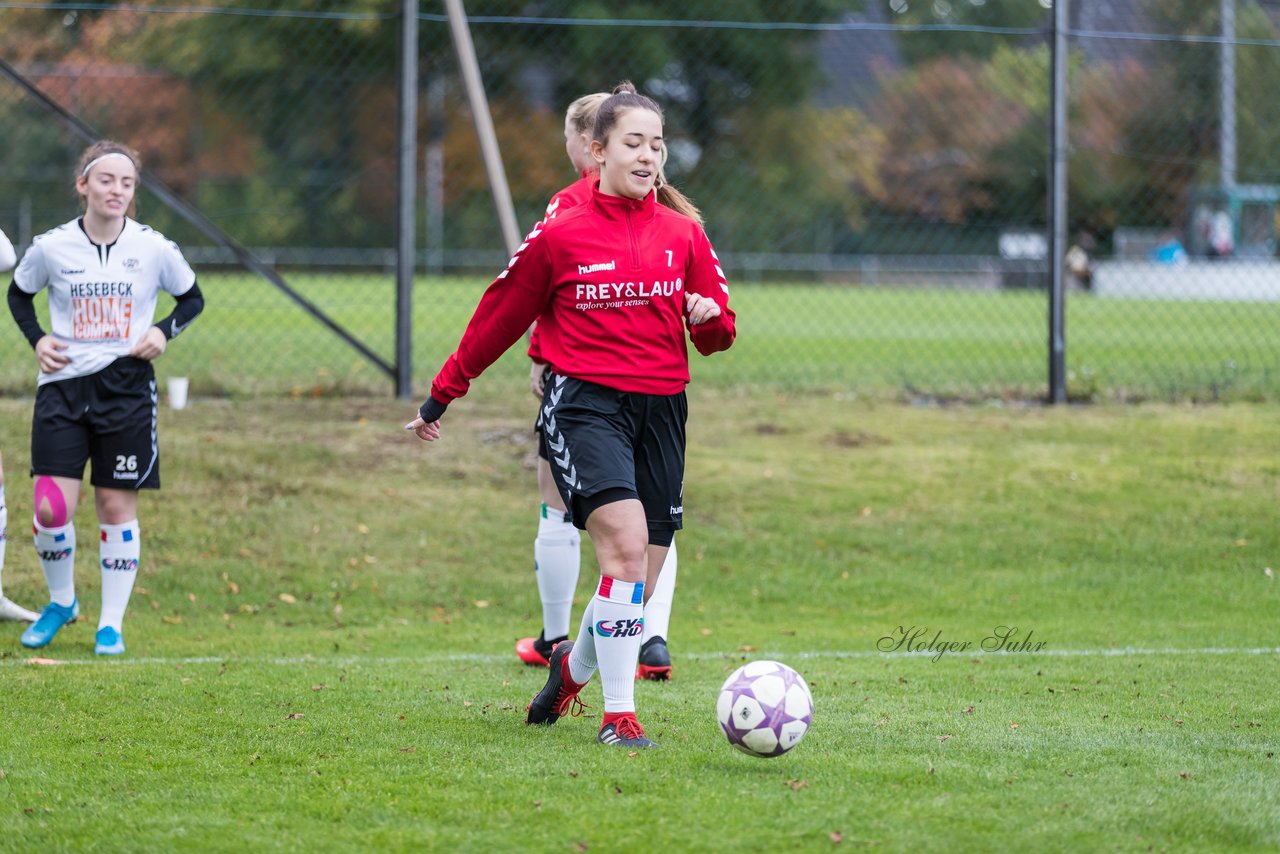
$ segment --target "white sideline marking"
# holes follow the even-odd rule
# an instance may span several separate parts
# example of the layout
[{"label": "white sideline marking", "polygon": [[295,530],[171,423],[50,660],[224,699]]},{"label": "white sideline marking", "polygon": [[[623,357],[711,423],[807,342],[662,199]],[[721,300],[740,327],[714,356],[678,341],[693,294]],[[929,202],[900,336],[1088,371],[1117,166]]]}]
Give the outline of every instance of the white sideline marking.
[{"label": "white sideline marking", "polygon": [[[99,658],[77,659],[56,659],[34,656],[26,657],[0,658],[0,666],[71,666],[75,665],[138,666],[144,665],[177,666],[216,664],[264,664],[283,667],[305,665],[335,666],[428,664],[433,663],[467,663],[488,664],[515,663],[512,654],[475,654],[430,655],[407,657],[369,656],[348,656],[325,658],[311,656],[254,658],[229,656],[125,658],[106,660]],[[1103,649],[1049,650],[1013,652],[1007,650],[992,652],[949,652],[944,656],[947,660],[986,657],[1112,657],[1147,656],[1280,655],[1280,647],[1233,648],[1225,647],[1181,648],[1126,648]],[[937,656],[937,651],[803,651],[787,653],[765,650],[748,652],[732,652],[677,654],[676,659],[706,660],[755,658],[760,659],[886,659],[931,658]]]}]

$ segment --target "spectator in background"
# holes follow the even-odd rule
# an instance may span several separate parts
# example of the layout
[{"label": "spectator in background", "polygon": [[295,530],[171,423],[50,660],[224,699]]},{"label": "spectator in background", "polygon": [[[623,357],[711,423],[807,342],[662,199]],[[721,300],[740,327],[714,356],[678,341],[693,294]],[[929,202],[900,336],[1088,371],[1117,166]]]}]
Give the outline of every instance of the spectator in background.
[{"label": "spectator in background", "polygon": [[[83,215],[36,238],[16,271],[7,298],[12,315],[35,352],[39,373],[32,425],[31,473],[34,478],[35,546],[50,592],[50,603],[21,637],[24,647],[41,648],[80,613],[73,575],[77,536],[73,521],[80,495],[85,463],[92,460],[103,598],[94,648],[97,655],[123,654],[122,623],[140,562],[139,489],[159,489],[156,382],[152,363],[204,308],[195,275],[175,244],[129,217],[140,173],[140,156],[128,146],[105,140],[90,145],[81,155],[74,185],[84,208]],[[34,305],[34,295],[47,287],[51,333],[40,328]],[[152,325],[160,290],[175,296],[173,313]]]},{"label": "spectator in background", "polygon": [[[8,515],[5,497],[4,476],[2,459],[0,459],[0,620],[7,621],[33,622],[39,616],[33,612],[16,604],[3,595],[2,579],[7,541],[7,519]],[[0,271],[7,271],[16,264],[16,254],[13,246],[6,234],[0,229]]]},{"label": "spectator in background", "polygon": [[1159,245],[1149,253],[1149,259],[1157,263],[1171,265],[1183,265],[1188,263],[1188,255],[1182,244],[1172,232],[1168,232],[1163,236]]},{"label": "spectator in background", "polygon": [[527,723],[552,724],[567,713],[597,669],[601,672],[605,708],[598,741],[612,746],[653,748],[635,714],[634,684],[643,627],[643,594],[658,576],[675,531],[682,527],[686,402],[684,389],[690,378],[685,330],[703,355],[726,349],[734,342],[735,325],[723,272],[691,202],[660,179],[664,124],[660,107],[625,82],[599,108],[590,146],[601,175],[590,202],[533,229],[518,252],[485,292],[454,354],[446,360],[416,418],[405,426],[426,442],[441,438],[440,420],[449,405],[536,320],[541,352],[553,369],[543,394],[543,441],[556,457],[556,484],[574,525],[590,532],[602,574],[595,594],[586,606],[576,641],[564,641],[552,651],[548,682],[529,704]]},{"label": "spectator in background", "polygon": [[1092,283],[1092,260],[1087,251],[1077,242],[1071,246],[1065,254],[1064,261],[1066,272],[1077,289],[1090,290]]},{"label": "spectator in background", "polygon": [[[543,627],[538,637],[521,638],[516,645],[517,656],[526,664],[547,667],[554,646],[568,638],[572,604],[580,570],[580,537],[557,490],[545,444],[539,438],[537,476],[541,500],[538,530],[534,545],[534,566],[543,614]],[[566,112],[564,130],[567,156],[581,179],[554,194],[546,208],[544,223],[573,208],[591,201],[600,170],[591,156],[590,144],[597,111],[610,94],[599,92],[582,96],[570,104]],[[676,547],[673,541],[657,581],[645,604],[645,621],[637,676],[657,680],[670,679],[671,667],[667,637],[677,571]],[[541,401],[550,367],[542,360],[536,324],[531,333],[528,353],[531,359],[530,385],[532,393]],[[534,428],[541,438],[542,422],[540,413]]]},{"label": "spectator in background", "polygon": [[1234,251],[1234,230],[1231,216],[1226,210],[1218,210],[1211,217],[1209,223],[1209,247],[1211,256],[1222,258],[1230,257]]}]

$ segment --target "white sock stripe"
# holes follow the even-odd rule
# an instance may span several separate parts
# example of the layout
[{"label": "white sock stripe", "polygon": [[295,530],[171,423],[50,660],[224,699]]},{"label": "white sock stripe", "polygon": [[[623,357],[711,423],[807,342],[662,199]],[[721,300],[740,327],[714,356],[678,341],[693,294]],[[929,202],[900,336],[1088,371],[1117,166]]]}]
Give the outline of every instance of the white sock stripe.
[{"label": "white sock stripe", "polygon": [[596,591],[596,596],[605,601],[631,605],[641,605],[643,601],[644,582],[627,582],[608,576],[602,575]]},{"label": "white sock stripe", "polygon": [[124,523],[116,524],[99,523],[100,539],[102,543],[113,543],[136,542],[140,541],[140,529],[137,518]]}]

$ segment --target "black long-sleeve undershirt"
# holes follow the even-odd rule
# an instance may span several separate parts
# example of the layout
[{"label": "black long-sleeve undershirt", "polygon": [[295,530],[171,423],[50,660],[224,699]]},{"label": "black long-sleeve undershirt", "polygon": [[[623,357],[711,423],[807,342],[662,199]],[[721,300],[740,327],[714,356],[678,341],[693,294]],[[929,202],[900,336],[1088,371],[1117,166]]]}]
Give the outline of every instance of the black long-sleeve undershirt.
[{"label": "black long-sleeve undershirt", "polygon": [[167,316],[155,324],[160,329],[167,339],[171,340],[187,328],[191,321],[200,314],[204,306],[203,296],[197,283],[193,282],[192,286],[183,294],[175,297],[176,304],[173,311]]},{"label": "black long-sleeve undershirt", "polygon": [[8,303],[10,311],[19,328],[30,344],[34,348],[39,339],[46,334],[39,324],[34,303],[34,294],[30,294],[22,290],[15,281],[11,281],[8,292]]}]

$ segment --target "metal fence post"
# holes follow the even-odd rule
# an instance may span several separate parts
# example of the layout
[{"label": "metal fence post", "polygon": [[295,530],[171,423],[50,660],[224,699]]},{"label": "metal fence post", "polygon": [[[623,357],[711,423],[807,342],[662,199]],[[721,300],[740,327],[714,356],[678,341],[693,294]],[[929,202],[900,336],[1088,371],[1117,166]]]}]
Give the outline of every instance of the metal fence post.
[{"label": "metal fence post", "polygon": [[1236,0],[1222,0],[1221,6],[1222,28],[1222,42],[1220,52],[1220,140],[1221,184],[1224,191],[1234,190],[1237,178],[1237,137],[1235,52],[1236,24],[1235,20]]},{"label": "metal fence post", "polygon": [[409,398],[412,392],[412,299],[413,277],[416,266],[415,234],[416,230],[416,169],[418,54],[418,0],[402,0],[401,63],[399,99],[398,203],[398,221],[396,327],[396,395],[401,398]]},{"label": "metal fence post", "polygon": [[1051,127],[1049,186],[1049,331],[1048,402],[1055,404],[1066,403],[1065,351],[1064,258],[1066,243],[1067,193],[1067,58],[1068,0],[1058,0],[1054,3],[1051,90]]},{"label": "metal fence post", "polygon": [[514,255],[521,242],[513,204],[482,79],[462,0],[445,0],[449,21],[460,68],[471,106],[479,143],[488,175],[504,239],[509,257]]}]

